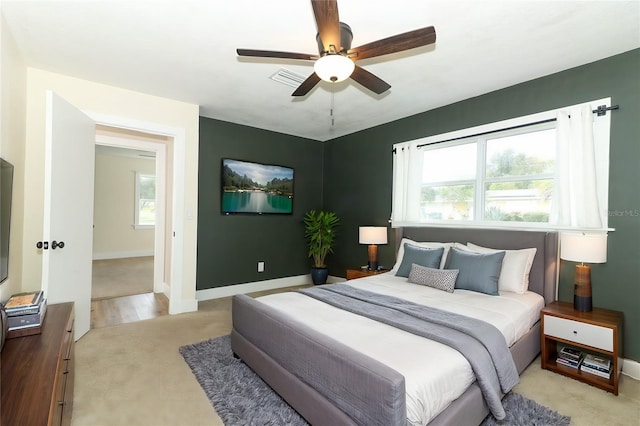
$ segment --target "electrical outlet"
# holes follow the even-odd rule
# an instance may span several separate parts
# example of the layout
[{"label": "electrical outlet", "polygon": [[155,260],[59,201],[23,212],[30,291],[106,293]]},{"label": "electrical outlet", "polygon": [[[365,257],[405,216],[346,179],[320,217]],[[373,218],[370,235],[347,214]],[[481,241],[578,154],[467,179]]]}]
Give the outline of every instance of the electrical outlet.
[{"label": "electrical outlet", "polygon": [[257,272],[264,272],[265,268],[265,262],[263,261],[259,261],[257,264]]}]

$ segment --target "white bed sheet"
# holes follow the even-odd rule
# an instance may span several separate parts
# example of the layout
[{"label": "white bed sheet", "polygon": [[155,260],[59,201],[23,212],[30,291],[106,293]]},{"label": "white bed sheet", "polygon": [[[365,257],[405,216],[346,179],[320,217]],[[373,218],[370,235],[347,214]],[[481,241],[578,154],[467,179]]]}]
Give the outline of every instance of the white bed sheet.
[{"label": "white bed sheet", "polygon": [[[405,377],[407,418],[410,423],[416,425],[425,425],[462,394],[475,379],[470,365],[459,352],[444,345],[355,314],[350,313],[295,292],[286,292],[257,298],[262,302],[290,316],[294,319],[328,336],[393,368]],[[447,310],[487,321],[497,327],[504,334],[509,346],[518,340],[538,319],[540,310],[544,305],[544,298],[534,293],[519,294],[505,292],[496,297],[459,289],[449,293],[424,286],[408,283],[406,279],[387,273],[346,282],[347,284],[374,292],[391,295],[425,305]]]}]

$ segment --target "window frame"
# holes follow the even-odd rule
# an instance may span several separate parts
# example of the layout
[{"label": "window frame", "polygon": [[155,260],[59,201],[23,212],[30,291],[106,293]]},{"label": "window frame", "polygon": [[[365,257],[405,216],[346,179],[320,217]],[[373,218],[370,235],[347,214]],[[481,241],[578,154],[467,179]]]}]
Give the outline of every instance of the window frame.
[{"label": "window frame", "polygon": [[151,173],[145,173],[136,171],[135,174],[134,206],[134,230],[151,229],[155,228],[155,218],[154,220],[154,224],[141,224],[140,221],[140,182],[143,177],[152,177],[154,180],[154,185],[156,185],[156,175]]}]

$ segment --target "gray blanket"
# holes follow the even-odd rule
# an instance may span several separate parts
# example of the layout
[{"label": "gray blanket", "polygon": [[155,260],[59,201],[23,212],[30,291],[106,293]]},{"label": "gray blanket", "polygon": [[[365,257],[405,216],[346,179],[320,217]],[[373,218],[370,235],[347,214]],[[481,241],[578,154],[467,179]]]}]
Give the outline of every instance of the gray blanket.
[{"label": "gray blanket", "polygon": [[301,293],[340,308],[396,327],[406,331],[447,345],[459,351],[471,365],[482,393],[493,415],[499,420],[505,418],[505,412],[501,402],[501,393],[507,393],[520,381],[516,367],[503,335],[497,328],[483,321],[468,317],[417,304],[401,299],[367,291],[343,284],[332,284],[300,290]]}]

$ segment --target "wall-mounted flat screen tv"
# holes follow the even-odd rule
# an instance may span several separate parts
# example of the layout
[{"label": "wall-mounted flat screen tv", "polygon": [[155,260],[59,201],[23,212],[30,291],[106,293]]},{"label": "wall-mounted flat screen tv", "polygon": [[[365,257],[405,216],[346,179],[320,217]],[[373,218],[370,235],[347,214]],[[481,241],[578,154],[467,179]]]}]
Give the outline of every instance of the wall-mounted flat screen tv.
[{"label": "wall-mounted flat screen tv", "polygon": [[13,166],[5,160],[0,158],[0,283],[4,281],[8,278],[9,244],[10,225],[12,196]]},{"label": "wall-mounted flat screen tv", "polygon": [[221,196],[221,210],[223,214],[292,214],[293,210],[294,184],[294,169],[289,167],[230,159],[222,159]]}]

